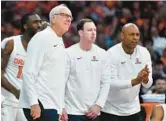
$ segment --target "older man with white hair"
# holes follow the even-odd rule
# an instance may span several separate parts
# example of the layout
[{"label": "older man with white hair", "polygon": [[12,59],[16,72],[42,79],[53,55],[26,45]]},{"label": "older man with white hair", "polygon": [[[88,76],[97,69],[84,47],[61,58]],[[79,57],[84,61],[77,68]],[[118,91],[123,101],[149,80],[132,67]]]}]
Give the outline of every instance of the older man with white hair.
[{"label": "older man with white hair", "polygon": [[24,113],[28,121],[58,121],[59,118],[57,113],[61,113],[62,109],[64,106],[64,101],[65,79],[65,50],[62,38],[63,34],[68,31],[71,24],[72,18],[72,14],[68,7],[62,4],[57,6],[51,10],[49,15],[50,21],[50,25],[46,29],[42,31],[37,33],[31,40],[28,46],[27,51],[27,55],[23,71],[23,82],[20,99],[20,104],[23,108]]},{"label": "older man with white hair", "polygon": [[145,88],[149,88],[152,84],[152,68],[150,55],[147,49],[138,45],[138,43],[140,39],[140,33],[138,28],[135,24],[131,23],[129,23],[123,26],[120,36],[122,42],[109,49],[108,52],[110,64],[111,72],[110,71],[111,79],[111,84],[109,93],[108,98],[104,107],[102,110],[101,117],[100,121],[140,121],[139,113],[140,111],[140,106],[139,99],[138,95],[140,90],[141,85],[145,87]]}]

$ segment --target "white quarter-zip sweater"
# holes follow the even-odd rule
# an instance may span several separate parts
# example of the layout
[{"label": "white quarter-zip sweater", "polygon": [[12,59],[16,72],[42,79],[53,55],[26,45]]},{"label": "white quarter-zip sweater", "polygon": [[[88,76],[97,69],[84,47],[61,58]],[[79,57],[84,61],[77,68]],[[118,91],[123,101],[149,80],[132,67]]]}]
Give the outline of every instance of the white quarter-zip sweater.
[{"label": "white quarter-zip sweater", "polygon": [[109,64],[107,53],[106,51],[98,47],[97,45],[93,44],[91,50],[87,51],[85,51],[80,48],[80,44],[79,43],[72,46],[66,50],[67,58],[66,74],[67,80],[66,90],[65,99],[65,103],[67,111],[68,114],[77,115],[85,115],[85,111],[86,113],[92,106],[96,104],[102,107],[103,107],[107,98],[110,86],[110,69],[108,64]]},{"label": "white quarter-zip sweater", "polygon": [[43,105],[44,109],[57,109],[60,113],[64,103],[64,99],[65,77],[65,50],[63,42],[61,37],[58,37],[54,31],[49,27],[46,28],[46,29],[42,31],[37,33],[31,40],[29,43],[27,50],[27,58],[26,56],[25,64],[23,70],[23,81],[20,99],[20,105],[24,108],[30,108],[31,105],[38,104],[38,99],[40,100]]},{"label": "white quarter-zip sweater", "polygon": [[108,98],[105,105],[103,110],[101,111],[111,114],[122,116],[126,116],[134,114],[140,111],[140,107],[139,98],[138,94],[139,94],[141,84],[132,87],[131,82],[131,80],[136,78],[138,74],[145,66],[147,64],[150,71],[149,78],[149,82],[146,84],[141,83],[145,88],[149,88],[152,84],[152,71],[151,58],[149,53],[147,49],[138,45],[136,47],[133,54],[129,55],[125,53],[122,47],[122,43],[116,45],[108,50],[108,56],[109,56],[111,72],[110,71],[111,77],[111,84],[109,93]]}]

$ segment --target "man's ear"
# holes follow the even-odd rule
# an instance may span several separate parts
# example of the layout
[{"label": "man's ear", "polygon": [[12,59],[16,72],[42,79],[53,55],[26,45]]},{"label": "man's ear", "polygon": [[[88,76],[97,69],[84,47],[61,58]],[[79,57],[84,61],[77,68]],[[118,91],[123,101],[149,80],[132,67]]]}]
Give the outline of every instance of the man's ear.
[{"label": "man's ear", "polygon": [[56,16],[52,16],[51,19],[51,21],[54,25],[56,18]]},{"label": "man's ear", "polygon": [[123,40],[124,38],[124,33],[122,31],[120,34],[120,39]]},{"label": "man's ear", "polygon": [[80,37],[83,36],[83,30],[79,30],[78,33]]},{"label": "man's ear", "polygon": [[28,27],[27,24],[24,24],[23,26],[25,31]]}]

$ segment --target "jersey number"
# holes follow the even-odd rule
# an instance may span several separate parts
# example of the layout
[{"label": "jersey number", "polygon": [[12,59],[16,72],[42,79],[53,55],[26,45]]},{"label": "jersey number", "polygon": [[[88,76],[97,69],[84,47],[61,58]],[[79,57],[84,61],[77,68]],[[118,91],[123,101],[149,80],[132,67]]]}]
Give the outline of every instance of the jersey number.
[{"label": "jersey number", "polygon": [[18,69],[19,69],[17,74],[17,78],[20,78],[22,73],[23,66],[19,66]]}]

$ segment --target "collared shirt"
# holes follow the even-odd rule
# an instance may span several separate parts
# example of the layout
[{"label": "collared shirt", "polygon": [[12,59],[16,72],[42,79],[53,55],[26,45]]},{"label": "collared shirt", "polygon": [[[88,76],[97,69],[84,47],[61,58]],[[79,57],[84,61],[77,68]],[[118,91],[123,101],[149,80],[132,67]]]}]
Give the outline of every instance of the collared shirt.
[{"label": "collared shirt", "polygon": [[66,76],[67,80],[65,101],[66,107],[68,114],[79,115],[85,115],[85,111],[86,113],[92,106],[96,104],[102,107],[104,106],[109,91],[110,83],[110,69],[108,63],[108,57],[106,51],[93,44],[91,50],[87,51],[85,51],[80,48],[80,44],[79,43],[72,46],[66,50],[67,57]]},{"label": "collared shirt", "polygon": [[125,53],[122,47],[122,43],[116,45],[108,50],[108,56],[109,54],[111,73],[110,71],[111,77],[111,83],[110,90],[107,101],[104,107],[103,112],[114,114],[114,115],[125,116],[134,114],[140,111],[139,96],[138,96],[140,89],[141,84],[132,87],[131,80],[136,78],[139,72],[146,66],[147,64],[150,71],[149,78],[149,82],[146,84],[142,83],[142,84],[145,88],[149,88],[152,84],[152,68],[150,55],[147,49],[138,45],[136,47],[132,55],[129,55]]},{"label": "collared shirt", "polygon": [[63,42],[61,37],[58,37],[51,27],[47,27],[46,29],[40,32],[39,32],[35,35],[34,36],[29,43],[27,50],[27,56],[25,61],[25,65],[23,69],[23,82],[20,99],[20,105],[24,108],[30,108],[31,105],[38,104],[38,100],[40,100],[43,105],[44,109],[57,109],[59,112],[63,106],[64,99],[65,77],[65,50]]}]

